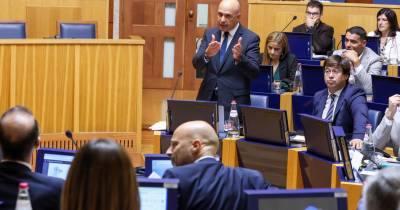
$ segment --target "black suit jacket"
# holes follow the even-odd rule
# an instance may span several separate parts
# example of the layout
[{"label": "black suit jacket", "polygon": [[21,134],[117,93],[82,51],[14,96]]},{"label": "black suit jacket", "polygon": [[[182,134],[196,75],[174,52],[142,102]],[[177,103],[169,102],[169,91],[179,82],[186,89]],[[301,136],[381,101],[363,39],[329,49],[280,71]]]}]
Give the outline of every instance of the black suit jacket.
[{"label": "black suit jacket", "polygon": [[[221,31],[217,28],[212,28],[205,31],[201,44],[197,52],[193,57],[192,62],[195,69],[204,71],[205,75],[198,93],[197,100],[211,100],[213,95],[214,89],[218,86],[218,104],[223,105],[229,111],[231,101],[235,99],[238,104],[250,104],[250,80],[257,77],[259,73],[260,56],[259,51],[259,37],[253,32],[239,25],[239,26],[229,45],[226,50],[223,63],[220,63],[219,58],[219,52],[207,62],[204,60],[205,51],[212,38],[212,33],[219,42],[221,38]],[[242,37],[241,46],[242,44],[242,53],[241,62],[235,63],[232,54],[232,48],[238,41],[239,37]]]},{"label": "black suit jacket", "polygon": [[241,168],[231,168],[223,166],[221,163],[212,158],[206,158],[198,162],[173,168],[166,171],[163,178],[179,178],[179,185],[178,189],[179,193],[179,210],[203,210],[207,209],[218,210],[235,210],[246,209],[246,199],[243,189],[265,189],[270,186],[264,182],[262,175],[258,172],[253,170]]},{"label": "black suit jacket", "polygon": [[297,60],[294,54],[288,53],[287,55],[280,59],[280,60],[279,64],[276,70],[277,71],[279,72],[280,80],[285,83],[287,85],[285,89],[287,91],[289,91],[289,88],[292,83],[294,79],[297,67]]},{"label": "black suit jacket", "polygon": [[[362,140],[364,136],[365,131],[365,127],[368,121],[367,115],[368,109],[366,101],[366,96],[365,92],[361,89],[352,85],[347,84],[342,91],[339,97],[335,110],[334,114],[333,125],[338,126],[342,126],[349,140],[357,138]],[[316,92],[313,98],[313,115],[320,117],[322,117],[323,112],[326,102],[328,95],[328,91],[329,90],[326,89]]]},{"label": "black suit jacket", "polygon": [[321,21],[317,26],[316,28],[309,29],[304,23],[293,28],[293,32],[308,33],[312,33],[313,37],[313,52],[316,54],[321,54],[326,55],[328,52],[333,50],[332,46],[332,42],[334,31],[333,27],[330,26],[326,24]]},{"label": "black suit jacket", "polygon": [[14,162],[7,162],[9,161],[0,163],[0,209],[5,210],[14,210],[18,193],[19,183],[22,182],[27,182],[29,185],[29,193],[33,210],[55,210],[60,209],[60,201],[62,188],[64,181],[61,179],[50,177],[40,174],[33,173],[27,166]]}]

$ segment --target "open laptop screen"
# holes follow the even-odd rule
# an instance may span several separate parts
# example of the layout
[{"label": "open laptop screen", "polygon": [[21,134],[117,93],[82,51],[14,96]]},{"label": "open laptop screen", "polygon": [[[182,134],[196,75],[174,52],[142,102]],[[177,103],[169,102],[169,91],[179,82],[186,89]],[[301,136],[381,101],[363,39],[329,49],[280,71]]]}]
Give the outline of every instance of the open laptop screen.
[{"label": "open laptop screen", "polygon": [[178,179],[158,179],[138,178],[139,186],[139,190],[141,210],[176,210],[178,201],[177,197]]}]

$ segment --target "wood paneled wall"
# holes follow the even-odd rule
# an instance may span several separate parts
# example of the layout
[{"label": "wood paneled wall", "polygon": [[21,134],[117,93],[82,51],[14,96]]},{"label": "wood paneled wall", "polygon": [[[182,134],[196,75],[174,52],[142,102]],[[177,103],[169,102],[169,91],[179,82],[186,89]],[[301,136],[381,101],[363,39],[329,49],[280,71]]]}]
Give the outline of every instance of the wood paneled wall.
[{"label": "wood paneled wall", "polygon": [[[249,28],[258,34],[261,39],[260,47],[263,52],[264,48],[265,40],[269,32],[282,30],[284,26],[286,26],[295,14],[298,18],[284,31],[292,31],[293,27],[304,22],[306,5],[306,2],[282,2],[258,0],[249,0],[249,20],[248,24]],[[400,12],[400,6],[370,4],[330,3],[324,2],[324,13],[322,19],[322,21],[334,27],[335,32],[334,35],[336,41],[336,45],[340,42],[340,35],[344,34],[346,29],[352,26],[358,25],[363,27],[368,32],[376,29],[376,14],[379,9],[386,7],[394,9],[398,15]]]},{"label": "wood paneled wall", "polygon": [[27,25],[27,38],[35,38],[52,37],[57,34],[57,21],[95,21],[97,24],[97,33],[99,38],[107,38],[108,36],[109,0],[0,0],[0,8],[2,8],[2,12],[0,14],[0,20],[5,21],[14,20],[25,21]]},{"label": "wood paneled wall", "polygon": [[144,40],[104,40],[100,39],[92,40],[41,40],[29,39],[27,40],[3,40],[0,44],[0,93],[0,114],[10,107],[19,104],[29,107],[40,122],[42,133],[64,132],[67,128],[77,132],[136,132],[139,146],[141,138],[142,106],[142,78],[143,48]]}]

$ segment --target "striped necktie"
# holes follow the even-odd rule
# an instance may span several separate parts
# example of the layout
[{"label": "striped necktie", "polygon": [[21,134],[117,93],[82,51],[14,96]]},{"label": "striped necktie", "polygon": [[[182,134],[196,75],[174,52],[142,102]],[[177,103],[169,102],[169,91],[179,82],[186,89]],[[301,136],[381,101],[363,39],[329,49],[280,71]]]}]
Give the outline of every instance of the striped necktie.
[{"label": "striped necktie", "polygon": [[328,120],[333,121],[333,117],[334,105],[336,95],[334,94],[330,94],[329,97],[331,98],[331,102],[326,116],[325,119]]}]

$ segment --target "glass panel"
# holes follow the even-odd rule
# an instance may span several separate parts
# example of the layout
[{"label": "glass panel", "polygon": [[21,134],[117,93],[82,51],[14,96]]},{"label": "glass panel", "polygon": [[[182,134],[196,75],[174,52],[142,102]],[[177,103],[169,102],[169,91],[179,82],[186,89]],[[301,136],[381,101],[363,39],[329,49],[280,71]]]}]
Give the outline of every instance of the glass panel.
[{"label": "glass panel", "polygon": [[175,26],[176,8],[176,4],[174,3],[166,3],[165,6],[165,19],[164,17],[165,22],[165,26]]},{"label": "glass panel", "polygon": [[166,78],[173,78],[174,72],[174,51],[175,45],[174,38],[167,38],[164,40],[164,44],[163,69],[163,77]]},{"label": "glass panel", "polygon": [[208,22],[208,4],[197,4],[197,27],[200,27],[207,28]]}]

